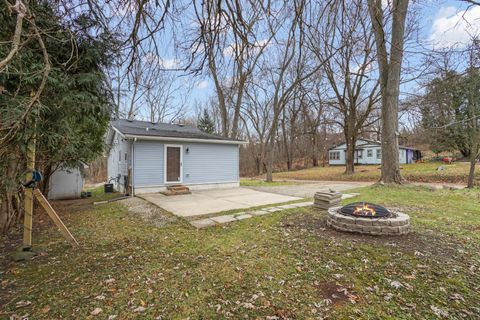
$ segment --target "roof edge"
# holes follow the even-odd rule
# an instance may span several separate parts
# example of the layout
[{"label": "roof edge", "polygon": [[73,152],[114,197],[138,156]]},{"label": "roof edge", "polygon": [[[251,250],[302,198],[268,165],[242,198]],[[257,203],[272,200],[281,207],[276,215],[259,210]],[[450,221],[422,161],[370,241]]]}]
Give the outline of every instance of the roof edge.
[{"label": "roof edge", "polygon": [[124,134],[124,138],[135,139],[145,140],[164,141],[189,142],[199,142],[215,144],[235,144],[239,145],[248,143],[248,141],[238,140],[231,140],[211,139],[189,138],[168,137],[162,136],[146,136],[140,135]]}]

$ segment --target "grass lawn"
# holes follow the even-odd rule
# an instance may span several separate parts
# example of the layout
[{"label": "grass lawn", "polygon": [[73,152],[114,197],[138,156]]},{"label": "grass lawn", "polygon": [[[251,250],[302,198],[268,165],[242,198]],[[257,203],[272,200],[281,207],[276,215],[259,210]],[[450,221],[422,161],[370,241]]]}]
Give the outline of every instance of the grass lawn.
[{"label": "grass lawn", "polygon": [[[428,162],[426,163],[418,163],[401,165],[401,173],[403,177],[412,182],[427,182],[450,183],[466,183],[469,170],[469,163],[465,162],[458,162],[448,165],[438,162]],[[352,175],[344,175],[345,166],[318,167],[295,171],[274,173],[274,179],[316,180],[335,181],[341,180],[346,181],[378,181],[380,177],[380,166],[376,165],[364,165],[355,167],[355,173]],[[477,183],[480,183],[480,175],[479,168],[476,169],[476,177]],[[438,166],[443,166],[444,170],[437,170]]]},{"label": "grass lawn", "polygon": [[293,181],[280,181],[266,182],[265,180],[257,179],[249,179],[245,178],[244,180],[243,177],[240,181],[240,186],[245,187],[253,187],[272,186],[293,185],[301,184]]},{"label": "grass lawn", "polygon": [[[94,207],[89,203],[72,207],[55,203],[66,223],[82,245],[80,249],[71,249],[40,212],[35,216],[37,228],[34,237],[38,247],[45,247],[45,253],[26,263],[5,263],[1,274],[0,317],[29,315],[30,319],[87,318],[107,319],[111,314],[120,319],[218,319],[222,318],[277,319],[397,319],[480,318],[480,191],[432,191],[419,187],[376,187],[358,189],[361,199],[399,208],[412,216],[413,232],[404,237],[375,237],[335,232],[325,226],[326,213],[312,208],[293,209],[232,223],[223,227],[195,230],[182,220],[173,219],[159,227],[130,212],[120,201]],[[90,315],[97,308],[98,316]]]}]

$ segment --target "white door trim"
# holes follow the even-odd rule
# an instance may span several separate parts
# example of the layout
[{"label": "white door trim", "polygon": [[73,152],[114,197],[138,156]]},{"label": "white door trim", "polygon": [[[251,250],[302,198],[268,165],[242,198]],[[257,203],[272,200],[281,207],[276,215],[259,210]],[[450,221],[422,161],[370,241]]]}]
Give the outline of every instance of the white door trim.
[{"label": "white door trim", "polygon": [[[182,145],[170,144],[164,144],[164,183],[167,184],[179,184],[183,183],[183,147]],[[167,148],[170,147],[178,147],[180,150],[180,177],[179,181],[167,181]]]}]

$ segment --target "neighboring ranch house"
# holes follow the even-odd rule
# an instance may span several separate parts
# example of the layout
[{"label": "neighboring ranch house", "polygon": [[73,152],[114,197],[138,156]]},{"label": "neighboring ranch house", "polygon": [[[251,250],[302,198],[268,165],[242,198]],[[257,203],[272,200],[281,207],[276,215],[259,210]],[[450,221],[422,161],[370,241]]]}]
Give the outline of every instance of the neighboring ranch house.
[{"label": "neighboring ranch house", "polygon": [[111,122],[109,131],[107,135],[107,142],[110,146],[108,157],[108,180],[112,182],[118,191],[135,194],[164,191],[169,185],[184,185],[192,189],[203,189],[239,186],[239,146],[245,142],[216,135],[208,134],[201,131],[195,126],[179,124],[155,123],[133,120],[116,120]]},{"label": "neighboring ranch house", "polygon": [[[354,163],[359,165],[364,164],[381,164],[381,143],[378,141],[363,139],[359,139],[356,143]],[[346,165],[346,144],[344,143],[329,149],[329,165]],[[421,159],[421,152],[413,148],[399,146],[399,160],[400,164],[409,164]]]}]

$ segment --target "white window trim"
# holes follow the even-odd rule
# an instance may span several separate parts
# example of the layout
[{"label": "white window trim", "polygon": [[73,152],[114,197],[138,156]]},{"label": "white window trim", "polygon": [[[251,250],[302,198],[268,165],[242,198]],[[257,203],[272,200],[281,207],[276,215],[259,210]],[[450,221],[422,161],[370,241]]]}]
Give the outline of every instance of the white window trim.
[{"label": "white window trim", "polygon": [[[164,144],[164,171],[164,184],[179,184],[183,183],[183,147],[182,145],[170,144]],[[180,149],[180,180],[178,181],[167,181],[167,148],[170,147],[179,147]]]}]

